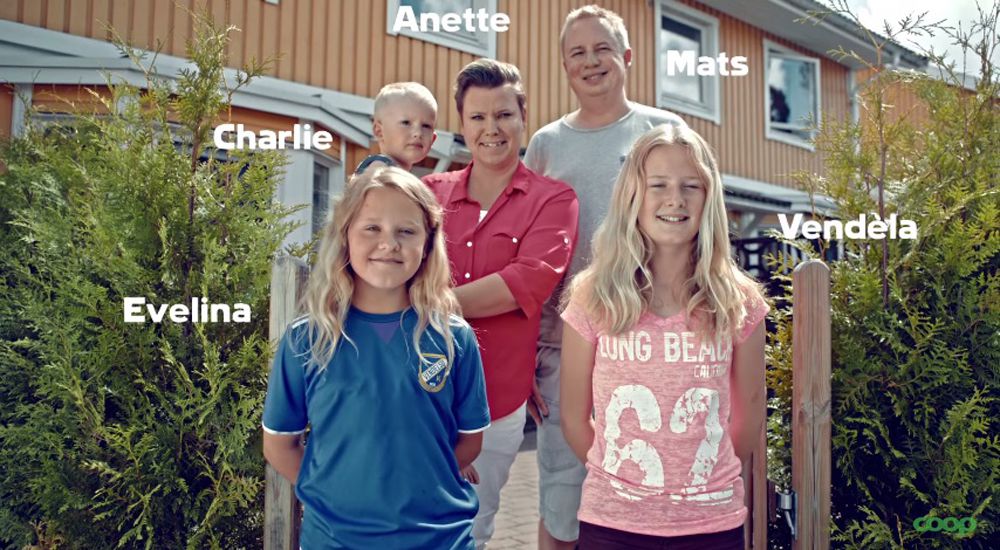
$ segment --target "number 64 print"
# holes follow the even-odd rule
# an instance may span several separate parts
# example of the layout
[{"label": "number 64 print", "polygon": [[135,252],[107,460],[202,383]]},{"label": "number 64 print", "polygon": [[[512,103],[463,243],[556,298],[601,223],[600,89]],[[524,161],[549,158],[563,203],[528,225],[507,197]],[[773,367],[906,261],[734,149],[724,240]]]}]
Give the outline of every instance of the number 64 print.
[{"label": "number 64 print", "polygon": [[[662,429],[661,408],[652,391],[647,386],[632,384],[620,386],[614,390],[605,412],[604,438],[606,451],[602,467],[609,475],[615,475],[626,461],[636,464],[643,474],[642,487],[624,485],[614,478],[610,483],[618,495],[630,500],[637,501],[650,496],[658,496],[664,493],[665,480],[661,455],[651,443],[642,439],[634,439],[619,447],[618,440],[622,435],[620,425],[621,416],[629,408],[636,412],[640,429],[647,432],[656,433]],[[696,452],[683,488],[679,494],[669,494],[671,499],[677,501],[683,500],[709,505],[722,504],[732,499],[733,489],[711,492],[707,492],[707,483],[718,460],[719,448],[724,433],[719,417],[719,395],[717,390],[694,386],[683,393],[675,402],[669,421],[669,427],[672,433],[682,434],[701,417],[704,423],[705,435]]]}]

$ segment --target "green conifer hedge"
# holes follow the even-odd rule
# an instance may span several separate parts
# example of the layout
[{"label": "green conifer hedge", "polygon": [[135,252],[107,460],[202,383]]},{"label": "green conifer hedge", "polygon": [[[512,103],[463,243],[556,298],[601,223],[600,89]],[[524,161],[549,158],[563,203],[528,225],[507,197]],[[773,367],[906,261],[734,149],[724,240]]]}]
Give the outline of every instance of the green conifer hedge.
[{"label": "green conifer hedge", "polygon": [[[7,168],[0,176],[0,474],[0,545],[16,548],[259,548],[263,531],[263,463],[260,450],[260,420],[270,352],[267,330],[271,260],[292,227],[283,221],[290,211],[274,201],[275,190],[282,177],[283,156],[272,152],[232,153],[224,159],[211,149],[211,129],[229,104],[233,90],[261,72],[261,66],[249,67],[228,88],[222,74],[228,33],[204,22],[187,52],[195,67],[171,81],[146,70],[149,81],[142,89],[109,81],[112,96],[103,101],[107,115],[82,114],[69,122],[46,124],[34,118],[27,135],[3,144],[0,160]],[[218,304],[248,304],[252,314],[250,323],[124,323],[123,298],[144,297],[150,304],[189,304],[194,296]]]},{"label": "green conifer hedge", "polygon": [[[964,79],[951,69],[943,80],[923,74],[884,70],[863,85],[859,125],[841,121],[825,122],[816,140],[817,150],[826,155],[826,173],[802,177],[802,183],[835,200],[838,219],[851,220],[880,211],[917,222],[917,240],[842,240],[842,260],[831,263],[832,348],[833,356],[832,407],[832,547],[865,549],[942,548],[998,548],[1000,509],[1000,278],[1000,84],[990,59],[998,44],[995,31],[1000,7],[995,6],[972,31],[985,31],[981,41],[965,40],[975,54],[983,53],[983,68],[974,91],[963,87]],[[790,307],[775,312],[778,329],[769,342],[769,386],[775,393],[769,425],[771,475],[788,487],[791,358]],[[977,527],[970,533],[919,532],[913,522],[927,515],[939,518],[975,518]],[[918,97],[921,109],[906,112],[891,103],[897,89],[907,89]],[[772,533],[773,547],[786,547],[788,536]]]}]

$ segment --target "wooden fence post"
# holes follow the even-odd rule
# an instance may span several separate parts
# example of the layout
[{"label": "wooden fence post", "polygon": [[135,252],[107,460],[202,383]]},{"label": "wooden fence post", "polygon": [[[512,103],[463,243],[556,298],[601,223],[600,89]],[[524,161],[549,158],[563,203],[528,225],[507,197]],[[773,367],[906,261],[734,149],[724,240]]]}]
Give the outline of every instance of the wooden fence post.
[{"label": "wooden fence post", "polygon": [[831,380],[830,269],[820,260],[809,260],[798,265],[793,272],[793,337],[792,456],[792,485],[797,497],[796,516],[796,536],[793,543],[793,550],[828,550],[830,533],[831,435]]},{"label": "wooden fence post", "polygon": [[760,432],[760,437],[752,456],[751,464],[743,472],[745,495],[744,499],[749,512],[748,521],[744,524],[745,550],[767,550],[767,528],[769,519],[767,466],[766,457],[766,417]]},{"label": "wooden fence post", "polygon": [[[280,475],[268,464],[266,468],[264,550],[297,550],[299,546],[300,507],[290,482]],[[279,256],[273,264],[271,283],[269,329],[269,338],[273,342],[281,338],[287,325],[299,314],[297,306],[304,291],[308,273],[308,267],[302,260],[288,256]]]}]

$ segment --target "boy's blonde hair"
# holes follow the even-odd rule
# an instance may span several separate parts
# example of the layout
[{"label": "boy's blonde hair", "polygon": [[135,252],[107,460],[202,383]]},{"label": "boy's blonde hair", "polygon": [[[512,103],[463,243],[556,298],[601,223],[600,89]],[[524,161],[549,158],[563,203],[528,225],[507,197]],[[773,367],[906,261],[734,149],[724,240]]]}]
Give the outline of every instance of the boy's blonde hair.
[{"label": "boy's blonde hair", "polygon": [[748,297],[763,298],[760,285],[741,270],[732,258],[722,184],[716,160],[704,139],[689,127],[669,124],[650,129],[634,144],[615,183],[608,213],[594,235],[592,263],[573,279],[564,300],[579,299],[587,312],[599,320],[599,326],[611,334],[620,334],[635,325],[643,313],[648,310],[652,296],[652,277],[650,266],[653,259],[654,244],[639,226],[638,219],[645,192],[645,161],[656,147],[676,144],[685,147],[706,188],[706,196],[698,233],[691,249],[692,274],[685,283],[687,318],[699,320],[698,330],[704,334],[735,334],[747,315],[745,304]]},{"label": "boy's blonde hair", "polygon": [[615,12],[597,5],[588,5],[572,10],[566,17],[560,35],[560,50],[562,50],[565,40],[565,36],[569,27],[578,20],[586,18],[595,18],[603,20],[609,24],[611,32],[619,47],[619,54],[624,55],[625,51],[630,48],[629,43],[628,32],[623,19]]},{"label": "boy's blonde hair", "polygon": [[428,187],[412,174],[397,167],[374,167],[351,179],[332,211],[322,233],[316,264],[310,276],[303,300],[308,317],[312,356],[321,370],[329,362],[342,338],[351,341],[343,330],[353,295],[355,274],[349,263],[348,230],[356,218],[369,191],[381,188],[398,190],[415,203],[422,211],[427,238],[424,259],[414,275],[407,284],[410,303],[419,318],[413,337],[414,349],[420,358],[420,340],[425,329],[430,326],[444,338],[449,364],[454,359],[454,345],[450,325],[458,322],[459,304],[450,286],[450,273],[443,232],[443,210]]},{"label": "boy's blonde hair", "polygon": [[421,84],[416,82],[398,82],[388,84],[382,87],[375,98],[373,113],[373,117],[377,119],[384,108],[396,100],[403,98],[409,98],[423,103],[431,109],[436,114],[438,110],[438,106],[436,100],[430,90]]}]

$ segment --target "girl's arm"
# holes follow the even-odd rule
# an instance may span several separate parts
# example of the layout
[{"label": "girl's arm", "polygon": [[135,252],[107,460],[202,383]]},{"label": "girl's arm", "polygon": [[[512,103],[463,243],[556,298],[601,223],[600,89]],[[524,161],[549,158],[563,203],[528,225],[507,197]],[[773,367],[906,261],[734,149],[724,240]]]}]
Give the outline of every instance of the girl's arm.
[{"label": "girl's arm", "polygon": [[593,401],[592,386],[592,375],[594,363],[595,345],[585,340],[569,323],[564,323],[561,354],[560,385],[561,425],[566,441],[581,462],[586,464],[586,456],[594,440],[594,428],[592,418]]},{"label": "girl's arm", "polygon": [[459,433],[457,441],[455,445],[454,451],[460,471],[470,465],[480,453],[482,447],[483,437],[483,431],[473,433]]},{"label": "girl's arm", "polygon": [[765,341],[765,323],[761,322],[746,340],[734,347],[731,384],[731,397],[732,403],[730,429],[735,453],[743,463],[747,464],[758,443],[766,414],[765,401],[766,396],[764,347]]},{"label": "girl's arm", "polygon": [[301,443],[301,434],[289,435],[282,435],[272,434],[265,431],[263,435],[263,452],[265,458],[279,474],[289,480],[292,484],[296,484],[304,453],[304,449]]}]

